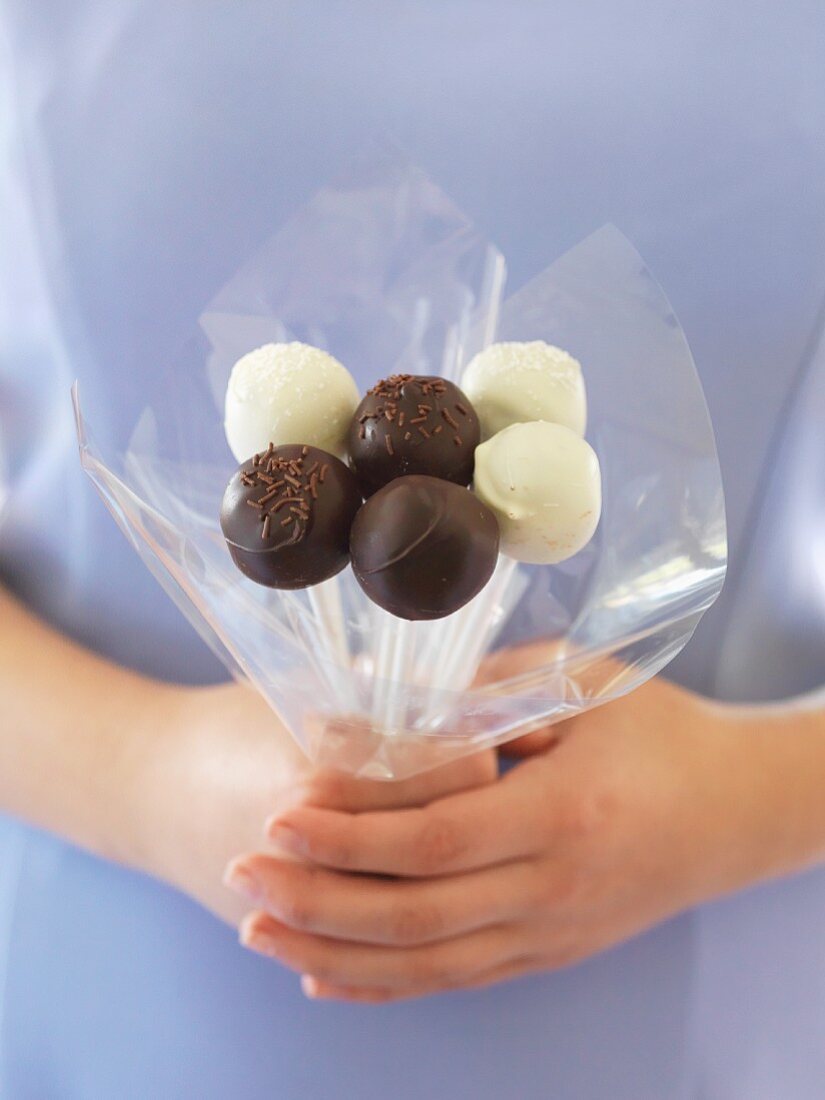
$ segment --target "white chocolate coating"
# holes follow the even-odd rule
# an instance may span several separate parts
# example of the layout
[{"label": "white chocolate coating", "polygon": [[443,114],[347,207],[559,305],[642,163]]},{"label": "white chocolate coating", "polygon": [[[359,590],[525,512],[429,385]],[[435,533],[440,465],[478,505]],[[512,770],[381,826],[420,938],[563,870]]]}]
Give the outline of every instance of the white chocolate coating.
[{"label": "white chocolate coating", "polygon": [[336,455],[342,454],[350,421],[360,398],[355,381],[343,365],[325,351],[299,342],[264,345],[242,357],[234,366],[228,384],[225,403],[225,430],[228,443],[236,459],[241,463],[270,445],[303,444],[315,446]]},{"label": "white chocolate coating", "polygon": [[475,454],[475,493],[497,516],[500,528],[502,552],[520,561],[535,564],[558,563],[574,555],[587,544],[595,532],[601,514],[601,479],[599,461],[591,446],[580,436],[563,425],[537,421],[511,425],[478,447]]},{"label": "white chocolate coating", "polygon": [[562,424],[583,437],[586,425],[586,394],[580,363],[564,350],[541,341],[505,342],[491,345],[473,358],[466,368],[460,386],[472,403],[480,419],[483,439],[488,439],[511,424],[540,420]]}]

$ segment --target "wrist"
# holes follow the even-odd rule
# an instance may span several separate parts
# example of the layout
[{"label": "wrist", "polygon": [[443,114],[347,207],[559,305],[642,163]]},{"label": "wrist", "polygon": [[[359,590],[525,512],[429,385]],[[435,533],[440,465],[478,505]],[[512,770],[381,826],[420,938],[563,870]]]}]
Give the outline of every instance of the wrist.
[{"label": "wrist", "polygon": [[93,843],[94,851],[103,857],[151,873],[155,873],[156,833],[165,826],[162,821],[166,801],[163,796],[164,780],[176,732],[183,728],[183,713],[193,690],[150,680],[142,680],[135,688],[127,720],[111,717],[103,734],[106,744],[99,749],[96,779],[97,804],[102,811],[96,816],[97,833]]},{"label": "wrist", "polygon": [[708,704],[707,727],[715,742],[718,781],[711,784],[716,799],[712,819],[716,821],[714,847],[720,856],[716,893],[731,891],[803,869],[825,859],[825,736],[820,715],[805,715],[778,708],[746,708]]}]

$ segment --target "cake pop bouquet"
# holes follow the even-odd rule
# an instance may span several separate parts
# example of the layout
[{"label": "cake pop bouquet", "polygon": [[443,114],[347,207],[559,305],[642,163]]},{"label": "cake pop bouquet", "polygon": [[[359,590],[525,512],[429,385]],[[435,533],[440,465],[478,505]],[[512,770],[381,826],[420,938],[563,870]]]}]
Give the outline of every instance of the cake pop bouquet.
[{"label": "cake pop bouquet", "polygon": [[197,332],[147,396],[123,449],[97,450],[75,397],[82,462],[115,517],[149,567],[230,670],[260,691],[313,760],[360,775],[390,779],[408,776],[615,698],[647,680],[680,650],[721,587],[726,563],[724,505],[712,430],[686,341],[664,296],[631,244],[612,226],[599,230],[508,297],[503,258],[421,172],[394,155],[357,160],[343,178],[323,189],[221,289],[199,319]]}]

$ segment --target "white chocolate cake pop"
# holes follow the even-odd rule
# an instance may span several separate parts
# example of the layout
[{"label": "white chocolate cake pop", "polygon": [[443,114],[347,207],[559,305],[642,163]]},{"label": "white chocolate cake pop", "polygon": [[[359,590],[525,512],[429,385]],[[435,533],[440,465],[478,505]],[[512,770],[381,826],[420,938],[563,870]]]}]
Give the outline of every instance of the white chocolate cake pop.
[{"label": "white chocolate cake pop", "polygon": [[493,512],[499,522],[502,552],[520,561],[535,564],[554,564],[573,556],[590,541],[598,525],[601,509],[601,482],[599,461],[594,451],[583,438],[563,425],[538,421],[511,425],[478,447],[475,454],[475,493]]},{"label": "white chocolate cake pop", "polygon": [[243,356],[234,366],[228,384],[225,402],[225,430],[228,443],[236,459],[241,463],[270,445],[302,444],[316,447],[336,455],[343,453],[347,431],[360,397],[355,381],[343,365],[325,351],[299,342],[266,344]]},{"label": "white chocolate cake pop", "polygon": [[483,439],[488,439],[511,424],[541,420],[562,424],[583,437],[586,424],[586,391],[579,362],[564,350],[541,341],[525,342],[504,342],[491,345],[473,358],[466,368],[460,386],[472,403],[480,419]]}]

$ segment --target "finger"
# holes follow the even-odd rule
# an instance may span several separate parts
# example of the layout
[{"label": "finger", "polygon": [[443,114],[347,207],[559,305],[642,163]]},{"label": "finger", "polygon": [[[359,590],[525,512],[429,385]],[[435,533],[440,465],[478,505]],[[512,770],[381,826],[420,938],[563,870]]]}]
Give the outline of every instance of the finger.
[{"label": "finger", "polygon": [[[394,999],[400,999],[400,995],[388,989],[379,987],[372,988],[364,987],[339,986],[329,983],[322,982],[309,975],[302,975],[301,980],[301,989],[306,997],[313,1000],[339,1000],[352,1003],[373,1004],[382,1004]],[[411,991],[408,995],[413,998],[416,994]]]},{"label": "finger", "polygon": [[309,975],[304,975],[301,980],[302,990],[309,999],[346,1001],[351,1003],[378,1004],[420,998],[444,992],[455,992],[477,990],[515,979],[545,968],[538,958],[529,957],[510,961],[492,968],[462,984],[446,987],[423,986],[407,989],[355,986],[341,986],[321,981]]},{"label": "finger", "polygon": [[557,727],[552,726],[533,731],[501,746],[500,751],[503,756],[518,758],[530,756],[547,751],[556,745],[560,738],[560,732]]},{"label": "finger", "polygon": [[276,959],[294,971],[334,985],[377,987],[394,989],[417,988],[424,986],[443,988],[469,981],[493,967],[502,964],[516,953],[518,941],[517,931],[507,925],[488,928],[435,944],[401,948],[367,945],[310,935],[290,929],[263,912],[257,911],[246,917],[241,926],[241,944],[261,954]]},{"label": "finger", "polygon": [[342,772],[323,771],[311,777],[296,791],[291,792],[288,803],[281,808],[299,804],[316,805],[347,812],[361,812],[420,806],[453,793],[493,782],[497,776],[497,765],[495,753],[489,750],[476,753],[409,779],[390,782],[357,778]]},{"label": "finger", "polygon": [[534,864],[520,862],[466,874],[422,881],[413,879],[391,881],[365,876],[344,874],[309,864],[282,861],[260,854],[236,858],[229,867],[226,878],[227,884],[291,929],[343,940],[387,946],[410,946],[436,942],[488,926],[515,920],[520,914],[539,909],[543,887]]},{"label": "finger", "polygon": [[527,761],[491,785],[447,797],[424,808],[349,814],[312,807],[297,807],[270,821],[267,835],[283,852],[340,870],[427,877],[466,871],[527,856],[539,851],[548,817],[553,813],[553,795],[542,788],[538,773]]}]

